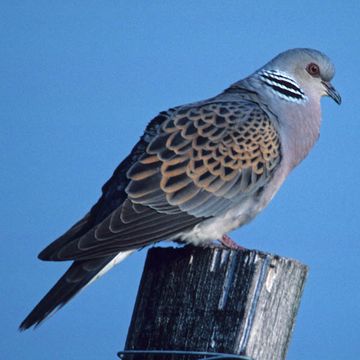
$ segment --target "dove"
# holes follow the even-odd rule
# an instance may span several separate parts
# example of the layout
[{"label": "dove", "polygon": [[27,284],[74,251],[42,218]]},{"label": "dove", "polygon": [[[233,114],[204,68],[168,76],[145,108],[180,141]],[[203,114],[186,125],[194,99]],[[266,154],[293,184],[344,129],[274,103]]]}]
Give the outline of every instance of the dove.
[{"label": "dove", "polygon": [[299,48],[285,51],[247,77],[233,84],[218,95],[209,99],[171,108],[158,114],[147,126],[143,134],[128,156],[123,160],[102,188],[102,195],[86,215],[66,232],[40,252],[39,259],[47,261],[73,261],[69,268],[20,325],[21,330],[36,326],[74,297],[79,291],[93,282],[132,253],[148,245],[165,240],[206,247],[218,240],[225,246],[232,248],[238,247],[227,233],[249,222],[267,206],[291,171],[305,158],[319,137],[321,118],[320,100],[324,96],[330,96],[336,103],[341,104],[341,97],[331,83],[335,71],[334,66],[326,55],[314,49]]}]

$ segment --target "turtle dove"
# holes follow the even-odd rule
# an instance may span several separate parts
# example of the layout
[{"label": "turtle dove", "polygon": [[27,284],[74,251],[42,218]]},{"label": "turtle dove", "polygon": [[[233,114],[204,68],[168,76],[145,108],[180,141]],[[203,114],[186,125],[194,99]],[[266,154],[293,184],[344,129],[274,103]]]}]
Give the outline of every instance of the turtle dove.
[{"label": "turtle dove", "polygon": [[147,126],[144,133],[129,155],[118,167],[103,187],[100,199],[83,218],[39,254],[41,260],[62,261],[74,261],[67,271],[20,325],[22,330],[38,324],[72,298],[81,289],[95,280],[134,251],[150,244],[164,240],[174,240],[201,246],[205,246],[217,239],[229,246],[235,246],[226,233],[249,222],[269,203],[291,170],[304,159],[318,138],[321,120],[320,98],[328,95],[340,104],[342,99],[330,82],[334,75],[334,67],[327,56],[318,51],[310,49],[293,49],[282,53],[248,77],[235,83],[218,95],[206,100],[176,107],[160,113]]}]

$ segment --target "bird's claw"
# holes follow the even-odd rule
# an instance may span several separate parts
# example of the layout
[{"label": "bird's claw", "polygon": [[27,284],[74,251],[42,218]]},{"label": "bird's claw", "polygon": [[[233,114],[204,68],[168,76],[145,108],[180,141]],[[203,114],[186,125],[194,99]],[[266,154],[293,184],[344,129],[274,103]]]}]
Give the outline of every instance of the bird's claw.
[{"label": "bird's claw", "polygon": [[239,245],[232,239],[226,234],[224,234],[219,241],[220,241],[221,244],[226,247],[233,250],[245,250],[247,249]]}]

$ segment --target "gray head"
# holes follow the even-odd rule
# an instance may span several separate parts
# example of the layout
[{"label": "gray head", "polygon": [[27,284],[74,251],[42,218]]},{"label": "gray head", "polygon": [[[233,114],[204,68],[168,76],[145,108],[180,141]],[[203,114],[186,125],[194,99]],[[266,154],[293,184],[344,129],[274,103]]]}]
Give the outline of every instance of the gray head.
[{"label": "gray head", "polygon": [[324,54],[317,50],[302,48],[297,48],[286,51],[278,55],[253,75],[261,81],[262,85],[266,83],[268,90],[286,100],[300,103],[311,98],[317,101],[323,96],[331,96],[339,105],[341,102],[341,97],[330,82],[335,74],[335,69],[329,58]]}]

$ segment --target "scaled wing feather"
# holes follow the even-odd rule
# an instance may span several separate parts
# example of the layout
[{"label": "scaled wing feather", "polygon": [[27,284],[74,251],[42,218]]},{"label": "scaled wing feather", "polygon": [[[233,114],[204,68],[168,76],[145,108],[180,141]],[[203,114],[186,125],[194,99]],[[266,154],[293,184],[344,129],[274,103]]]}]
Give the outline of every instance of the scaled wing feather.
[{"label": "scaled wing feather", "polygon": [[262,189],[270,179],[274,170],[280,159],[280,144],[276,128],[265,112],[251,101],[241,101],[205,103],[197,106],[185,106],[160,114],[156,121],[156,129],[143,151],[126,171],[127,183],[125,190],[127,197],[118,208],[87,233],[63,246],[56,254],[55,260],[82,260],[115,254],[120,251],[135,249],[176,235],[191,228],[205,219],[216,216],[229,209],[236,203]]}]

